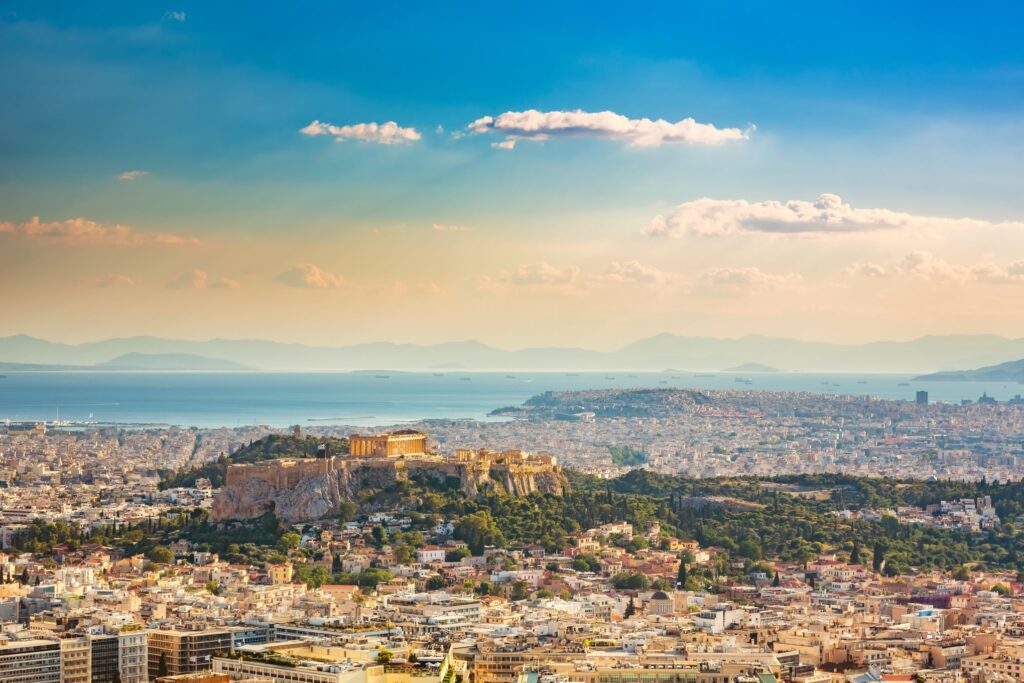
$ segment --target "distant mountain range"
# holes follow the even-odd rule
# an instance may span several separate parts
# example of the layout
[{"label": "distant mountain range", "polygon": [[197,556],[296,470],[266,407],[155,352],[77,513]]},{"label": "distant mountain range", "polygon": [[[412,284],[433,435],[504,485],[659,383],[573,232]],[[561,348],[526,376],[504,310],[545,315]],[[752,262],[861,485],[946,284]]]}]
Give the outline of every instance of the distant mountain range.
[{"label": "distant mountain range", "polygon": [[161,370],[222,371],[236,371],[253,369],[242,364],[227,360],[186,353],[150,353],[130,352],[94,366],[98,369],[113,370]]},{"label": "distant mountain range", "polygon": [[116,357],[108,361],[85,365],[0,362],[0,371],[21,372],[44,371],[93,371],[97,370],[108,371],[240,371],[253,369],[244,365],[226,360],[190,354],[151,354],[131,352]]},{"label": "distant mountain range", "polygon": [[924,381],[981,381],[1004,382],[1024,382],[1024,359],[1022,359],[971,370],[940,372],[923,375],[913,379]]},{"label": "distant mountain range", "polygon": [[760,373],[775,373],[780,372],[780,369],[760,363],[752,362],[748,362],[739,365],[724,369],[723,372],[737,372]]},{"label": "distant mountain range", "polygon": [[342,346],[316,346],[260,340],[227,340],[189,341],[150,337],[129,337],[77,344],[56,343],[24,335],[0,338],[0,364],[34,364],[60,367],[49,369],[79,369],[98,366],[106,369],[171,370],[309,370],[342,371],[375,369],[406,370],[461,368],[476,370],[663,370],[669,367],[700,372],[739,367],[752,372],[754,367],[786,368],[792,372],[880,372],[927,373],[993,365],[1024,358],[1024,340],[990,335],[930,336],[904,342],[877,342],[858,345],[802,341],[794,339],[753,335],[728,339],[660,334],[608,352],[578,348],[550,347],[504,350],[475,341],[422,345],[381,342]]}]

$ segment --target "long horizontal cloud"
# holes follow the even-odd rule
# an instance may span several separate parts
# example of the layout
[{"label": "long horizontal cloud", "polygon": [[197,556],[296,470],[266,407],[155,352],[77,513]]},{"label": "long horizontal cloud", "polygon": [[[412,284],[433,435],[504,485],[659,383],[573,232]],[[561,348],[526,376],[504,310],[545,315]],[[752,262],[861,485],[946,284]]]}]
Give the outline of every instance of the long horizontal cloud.
[{"label": "long horizontal cloud", "polygon": [[496,275],[483,277],[478,281],[482,289],[494,291],[506,290],[511,287],[521,286],[558,288],[564,291],[574,289],[583,284],[580,278],[583,269],[577,266],[568,266],[562,267],[553,265],[547,262],[522,263],[513,269],[502,271]]},{"label": "long horizontal cloud", "polygon": [[103,274],[81,278],[79,281],[79,285],[84,287],[99,288],[122,287],[133,286],[139,283],[134,278],[118,273],[109,272]]},{"label": "long horizontal cloud", "polygon": [[170,282],[168,286],[175,289],[237,289],[241,286],[237,281],[224,277],[222,277],[211,280],[208,272],[203,270],[196,269],[182,274]]},{"label": "long horizontal cloud", "polygon": [[612,262],[604,279],[610,283],[619,284],[662,285],[671,283],[678,279],[675,274],[669,273],[652,266],[645,265],[635,260],[620,262]]},{"label": "long horizontal cloud", "polygon": [[401,144],[415,142],[421,140],[421,134],[414,128],[407,128],[399,126],[396,122],[390,121],[380,124],[374,122],[354,124],[339,126],[315,120],[299,131],[304,135],[311,136],[327,135],[334,137],[336,141],[355,140],[379,144]]},{"label": "long horizontal cloud", "polygon": [[510,111],[496,116],[484,116],[470,123],[468,128],[471,133],[491,133],[506,136],[493,146],[511,150],[519,140],[544,140],[557,137],[591,137],[625,141],[635,147],[655,147],[664,144],[685,144],[706,145],[748,139],[753,129],[719,128],[711,124],[697,122],[691,117],[673,123],[662,119],[631,119],[615,112],[553,111],[526,110],[517,112]]},{"label": "long horizontal cloud", "polygon": [[0,235],[7,234],[49,244],[62,245],[152,246],[182,246],[197,245],[202,242],[198,238],[166,233],[141,233],[130,226],[118,224],[106,225],[80,217],[61,221],[43,222],[36,216],[24,223],[0,222]]},{"label": "long horizontal cloud", "polygon": [[507,281],[517,284],[571,284],[576,281],[581,271],[577,266],[560,267],[554,266],[546,262],[537,262],[518,266],[515,270],[505,276]]},{"label": "long horizontal cloud", "polygon": [[908,253],[899,261],[889,264],[883,264],[867,262],[854,262],[845,269],[845,274],[880,278],[896,275],[909,275],[929,281],[946,281],[959,283],[974,282],[993,284],[1024,284],[1024,260],[1018,260],[1005,265],[990,263],[967,265],[951,263],[927,251],[918,250]]},{"label": "long horizontal cloud", "polygon": [[860,209],[843,202],[838,195],[825,193],[813,201],[802,200],[749,202],[745,200],[721,200],[702,198],[678,205],[670,214],[657,216],[643,229],[644,233],[653,236],[681,237],[686,236],[716,236],[741,234],[812,235],[843,234],[908,229],[941,228],[974,228],[999,226],[1024,227],[1024,223],[1014,222],[997,223],[966,218],[942,218],[922,216],[879,208]]},{"label": "long horizontal cloud", "polygon": [[767,273],[755,267],[723,267],[708,270],[699,276],[697,282],[697,289],[709,292],[738,292],[754,290],[762,290],[789,285],[794,285],[802,282],[802,276],[796,273],[778,274]]},{"label": "long horizontal cloud", "polygon": [[316,265],[311,263],[300,263],[278,276],[278,281],[290,287],[313,289],[340,289],[344,284],[344,277],[324,271]]}]

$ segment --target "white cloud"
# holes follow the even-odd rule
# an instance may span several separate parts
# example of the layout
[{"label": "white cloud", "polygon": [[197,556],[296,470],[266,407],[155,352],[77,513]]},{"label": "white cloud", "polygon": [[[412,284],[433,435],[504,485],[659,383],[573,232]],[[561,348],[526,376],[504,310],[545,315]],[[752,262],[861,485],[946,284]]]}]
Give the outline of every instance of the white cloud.
[{"label": "white cloud", "polygon": [[844,234],[878,231],[936,228],[1024,227],[1024,223],[1018,222],[995,223],[967,218],[940,218],[914,215],[882,208],[859,209],[844,203],[838,195],[825,193],[812,202],[802,200],[750,202],[743,200],[719,200],[703,198],[680,204],[668,215],[658,215],[642,230],[647,235],[672,237],[737,235],[746,234],[807,235]]},{"label": "white cloud", "polygon": [[278,276],[278,281],[290,287],[317,289],[340,289],[344,284],[344,278],[340,275],[333,274],[322,270],[313,263],[300,263]]},{"label": "white cloud", "polygon": [[712,124],[698,123],[692,118],[686,118],[674,123],[661,119],[631,119],[615,112],[551,111],[526,110],[517,112],[509,111],[494,117],[485,115],[469,124],[468,129],[471,133],[491,133],[505,136],[505,140],[492,144],[497,148],[512,150],[518,140],[544,140],[556,137],[592,137],[625,141],[634,147],[655,147],[664,144],[692,144],[705,145],[748,139],[754,129],[718,128]]},{"label": "white cloud", "polygon": [[739,293],[746,291],[771,289],[778,287],[797,284],[802,281],[802,277],[796,273],[791,273],[779,275],[765,272],[756,267],[723,267],[709,270],[699,276],[697,282],[697,289],[707,292]]},{"label": "white cloud", "polygon": [[497,275],[482,278],[478,281],[483,289],[498,290],[513,286],[538,286],[568,288],[575,288],[579,283],[581,269],[577,266],[558,267],[546,262],[524,263],[511,270],[503,271]]},{"label": "white cloud", "polygon": [[951,264],[946,261],[936,257],[932,253],[925,251],[914,251],[907,254],[895,267],[900,272],[916,276],[928,280],[964,281],[971,278],[971,270],[964,266]]},{"label": "white cloud", "polygon": [[133,181],[145,176],[149,175],[149,171],[139,170],[130,170],[119,174],[118,179],[122,181]]},{"label": "white cloud", "polygon": [[927,251],[916,250],[907,254],[897,262],[890,265],[867,263],[853,263],[844,270],[845,274],[878,277],[896,274],[912,276],[928,281],[963,283],[972,282],[991,284],[1013,284],[1024,283],[1024,260],[1018,260],[1003,266],[993,263],[982,263],[971,266],[951,263]]},{"label": "white cloud", "polygon": [[79,280],[79,285],[84,287],[97,288],[119,287],[126,286],[133,286],[138,283],[135,279],[125,275],[116,273],[109,272],[99,275],[86,277]]},{"label": "white cloud", "polygon": [[36,216],[24,223],[0,222],[0,235],[5,234],[28,239],[48,244],[61,245],[154,246],[190,246],[202,244],[198,238],[166,233],[140,233],[130,226],[118,224],[106,225],[80,217],[61,221],[43,222]]},{"label": "white cloud", "polygon": [[545,262],[538,262],[529,264],[522,264],[508,275],[507,280],[515,284],[538,285],[565,284],[572,284],[576,282],[581,272],[578,266],[557,267]]},{"label": "white cloud", "polygon": [[622,262],[612,262],[605,277],[608,282],[619,284],[663,285],[671,283],[677,279],[675,275],[651,266],[646,266],[634,260]]},{"label": "white cloud", "polygon": [[431,228],[437,232],[471,232],[477,229],[469,226],[451,225],[434,223]]},{"label": "white cloud", "polygon": [[421,140],[421,134],[414,128],[405,128],[398,126],[393,120],[380,124],[373,122],[339,126],[315,120],[299,131],[304,135],[311,136],[327,135],[333,136],[336,141],[356,140],[381,144],[399,144],[415,142]]},{"label": "white cloud", "polygon": [[164,18],[169,20],[178,22],[183,24],[186,20],[186,13],[183,11],[170,11],[164,14]]},{"label": "white cloud", "polygon": [[976,281],[993,284],[1011,284],[1024,283],[1024,260],[1019,260],[1011,263],[1004,267],[993,264],[980,264],[972,268],[972,274]]},{"label": "white cloud", "polygon": [[848,275],[856,275],[879,278],[888,276],[890,273],[890,269],[883,265],[869,262],[856,262],[851,264],[844,269],[844,273]]},{"label": "white cloud", "polygon": [[237,289],[241,286],[237,281],[227,278],[221,277],[211,281],[208,271],[195,269],[194,270],[184,273],[177,278],[171,281],[168,286],[175,288],[208,289]]}]

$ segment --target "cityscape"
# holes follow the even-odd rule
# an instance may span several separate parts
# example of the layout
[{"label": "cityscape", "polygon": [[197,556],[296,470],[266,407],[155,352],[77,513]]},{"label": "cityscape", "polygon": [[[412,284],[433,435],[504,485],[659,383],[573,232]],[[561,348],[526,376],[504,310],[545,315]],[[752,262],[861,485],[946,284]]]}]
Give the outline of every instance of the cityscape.
[{"label": "cityscape", "polygon": [[1024,5],[865,2],[479,3],[76,2],[10,0],[0,4],[0,665],[2,683],[1024,683],[1024,40]]}]

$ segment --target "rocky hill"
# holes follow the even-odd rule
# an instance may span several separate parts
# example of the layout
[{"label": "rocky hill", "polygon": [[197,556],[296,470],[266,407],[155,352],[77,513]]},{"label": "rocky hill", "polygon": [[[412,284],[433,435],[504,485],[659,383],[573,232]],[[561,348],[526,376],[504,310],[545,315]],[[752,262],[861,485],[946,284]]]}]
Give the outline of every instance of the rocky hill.
[{"label": "rocky hill", "polygon": [[280,518],[290,522],[315,520],[337,514],[343,500],[356,500],[361,492],[389,489],[403,482],[415,481],[427,486],[442,489],[458,489],[468,496],[476,496],[486,491],[504,492],[509,495],[522,496],[537,492],[562,495],[568,488],[565,476],[552,458],[513,451],[500,452],[460,452],[456,457],[429,455],[396,458],[339,456],[320,458],[293,458],[248,464],[233,464],[228,467],[225,485],[214,501],[211,519],[218,520],[255,518],[271,510]]}]

